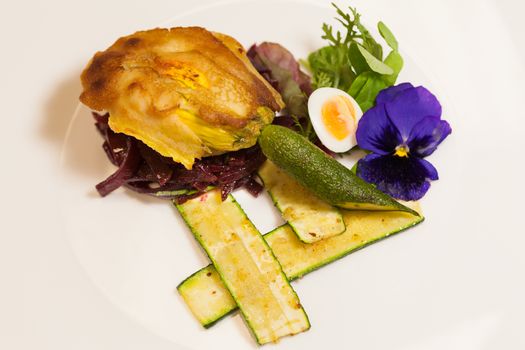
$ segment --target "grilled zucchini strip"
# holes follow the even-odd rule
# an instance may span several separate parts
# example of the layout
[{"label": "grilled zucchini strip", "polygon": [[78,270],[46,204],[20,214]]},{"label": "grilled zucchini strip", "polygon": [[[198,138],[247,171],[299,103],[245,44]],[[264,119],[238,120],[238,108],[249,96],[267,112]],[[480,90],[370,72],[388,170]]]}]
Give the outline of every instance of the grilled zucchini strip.
[{"label": "grilled zucchini strip", "polygon": [[[229,195],[225,201],[221,200],[220,190],[214,190],[177,206],[184,219],[198,241],[205,250],[212,262],[220,278],[238,306],[246,322],[259,344],[277,341],[281,337],[298,333],[307,330],[310,326],[308,318],[297,296],[268,245],[233,197]],[[213,305],[202,302],[195,302],[192,298],[193,306],[202,305],[209,309]],[[211,320],[208,313],[207,321]],[[192,281],[198,286],[199,282]],[[221,312],[225,311],[221,305]],[[213,278],[215,282],[220,280]],[[199,293],[195,294],[200,298]]]},{"label": "grilled zucchini strip", "polygon": [[266,161],[258,172],[259,176],[263,182],[275,205],[280,212],[283,218],[291,227],[301,241],[305,243],[312,243],[343,233],[346,228],[340,211],[326,202],[320,199],[303,186],[297,182],[270,161]]},{"label": "grilled zucchini strip", "polygon": [[[401,212],[345,211],[342,214],[348,229],[345,233],[311,244],[306,244],[300,241],[289,225],[284,225],[263,236],[282,266],[283,270],[287,277],[291,281],[349,254],[378,241],[403,231],[420,223],[424,218]],[[211,265],[200,270],[182,282],[178,287],[179,292],[187,303],[193,313],[203,326],[208,327],[226,315],[235,310],[236,304],[223,283],[216,283],[219,279],[216,270]],[[415,203],[406,203],[410,208],[420,212],[419,204]],[[196,295],[205,300],[194,300]]]}]

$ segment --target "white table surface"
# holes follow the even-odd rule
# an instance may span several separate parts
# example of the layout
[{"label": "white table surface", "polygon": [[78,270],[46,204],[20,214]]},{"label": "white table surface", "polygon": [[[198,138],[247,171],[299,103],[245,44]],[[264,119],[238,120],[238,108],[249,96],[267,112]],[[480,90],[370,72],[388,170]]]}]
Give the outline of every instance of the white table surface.
[{"label": "white table surface", "polygon": [[[80,88],[78,76],[83,66],[95,51],[106,47],[121,35],[158,25],[174,15],[214,1],[151,0],[147,1],[114,1],[100,0],[78,1],[53,0],[43,1],[2,1],[0,16],[0,80],[2,108],[1,158],[0,245],[0,349],[76,349],[180,349],[173,344],[149,332],[112,305],[91,283],[74,258],[63,236],[59,211],[48,209],[57,206],[58,168],[61,147],[69,120],[76,106]],[[516,0],[437,0],[433,1],[399,0],[393,5],[386,0],[354,0],[353,4],[366,13],[368,8],[386,7],[381,19],[399,29],[395,32],[402,43],[417,49],[415,59],[429,75],[447,89],[447,97],[464,119],[454,128],[465,132],[465,139],[476,141],[460,148],[456,152],[469,152],[477,161],[477,167],[462,169],[463,175],[483,180],[484,188],[466,188],[464,192],[484,203],[473,226],[484,240],[505,240],[506,231],[525,233],[523,226],[523,155],[525,134],[524,83],[525,39],[524,2]],[[464,278],[479,281],[484,274],[496,284],[503,283],[503,289],[488,285],[482,294],[499,293],[500,299],[519,291],[506,289],[505,283],[517,279],[523,282],[509,285],[522,287],[525,274],[525,256],[515,253],[524,249],[509,242],[504,251],[487,249],[486,259],[504,259],[507,254],[512,257],[507,271],[480,271]],[[523,332],[525,325],[523,314],[510,315],[508,327],[473,349],[525,349]],[[470,123],[483,123],[478,135],[467,135]],[[407,12],[417,31],[398,24],[407,19]],[[524,311],[523,305],[516,305],[516,310]]]}]

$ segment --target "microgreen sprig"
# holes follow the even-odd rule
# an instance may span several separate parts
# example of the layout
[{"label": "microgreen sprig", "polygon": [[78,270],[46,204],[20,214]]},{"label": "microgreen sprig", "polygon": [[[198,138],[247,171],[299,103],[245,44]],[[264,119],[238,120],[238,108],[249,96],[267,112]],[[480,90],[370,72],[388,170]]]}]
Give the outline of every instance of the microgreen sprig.
[{"label": "microgreen sprig", "polygon": [[335,19],[343,26],[343,30],[336,30],[333,26],[326,23],[322,24],[323,38],[327,41],[328,45],[308,55],[307,66],[311,71],[314,88],[327,87],[335,87],[349,92],[365,110],[371,107],[378,92],[387,87],[393,85],[403,65],[403,61],[398,51],[398,43],[393,34],[383,22],[378,22],[378,30],[385,41],[392,50],[388,56],[383,60],[383,48],[361,22],[361,17],[356,8],[349,7],[347,13],[332,2],[337,14]]}]

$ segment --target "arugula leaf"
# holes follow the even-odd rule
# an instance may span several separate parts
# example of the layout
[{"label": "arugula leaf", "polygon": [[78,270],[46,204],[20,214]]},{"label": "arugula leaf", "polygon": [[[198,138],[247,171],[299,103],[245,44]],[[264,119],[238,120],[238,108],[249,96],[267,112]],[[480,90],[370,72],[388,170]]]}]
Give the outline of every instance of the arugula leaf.
[{"label": "arugula leaf", "polygon": [[378,28],[379,32],[385,41],[389,46],[391,48],[395,51],[398,51],[398,41],[388,27],[381,21],[378,24]]}]

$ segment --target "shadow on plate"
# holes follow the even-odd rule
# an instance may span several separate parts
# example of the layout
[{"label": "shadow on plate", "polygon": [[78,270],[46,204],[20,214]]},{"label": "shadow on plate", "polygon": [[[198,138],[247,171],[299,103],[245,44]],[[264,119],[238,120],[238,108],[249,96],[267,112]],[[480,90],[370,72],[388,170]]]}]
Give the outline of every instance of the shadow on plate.
[{"label": "shadow on plate", "polygon": [[[77,70],[72,72],[52,89],[46,105],[39,132],[41,137],[55,146],[57,154],[61,154],[61,167],[65,174],[85,183],[86,195],[91,198],[100,198],[95,189],[95,185],[117,170],[107,159],[102,147],[103,142],[94,125],[94,121],[88,108],[84,106],[79,106],[79,98],[81,91],[80,77],[81,67]],[[125,189],[119,189],[116,191],[125,191],[130,197],[143,203],[158,202],[162,200],[145,195],[141,195]]]},{"label": "shadow on plate", "polygon": [[95,129],[93,119],[88,109],[79,105],[79,96],[81,92],[80,76],[81,68],[79,67],[63,79],[51,92],[47,103],[40,130],[41,136],[48,142],[55,145],[57,154],[61,154],[61,168],[69,175],[88,177],[93,186],[113,172],[101,148],[102,140]]},{"label": "shadow on plate", "polygon": [[78,98],[81,92],[80,76],[81,68],[72,72],[58,83],[50,92],[43,115],[43,120],[41,120],[41,127],[39,128],[40,136],[47,141],[56,145],[58,150],[60,150],[70,122],[79,103]]}]

